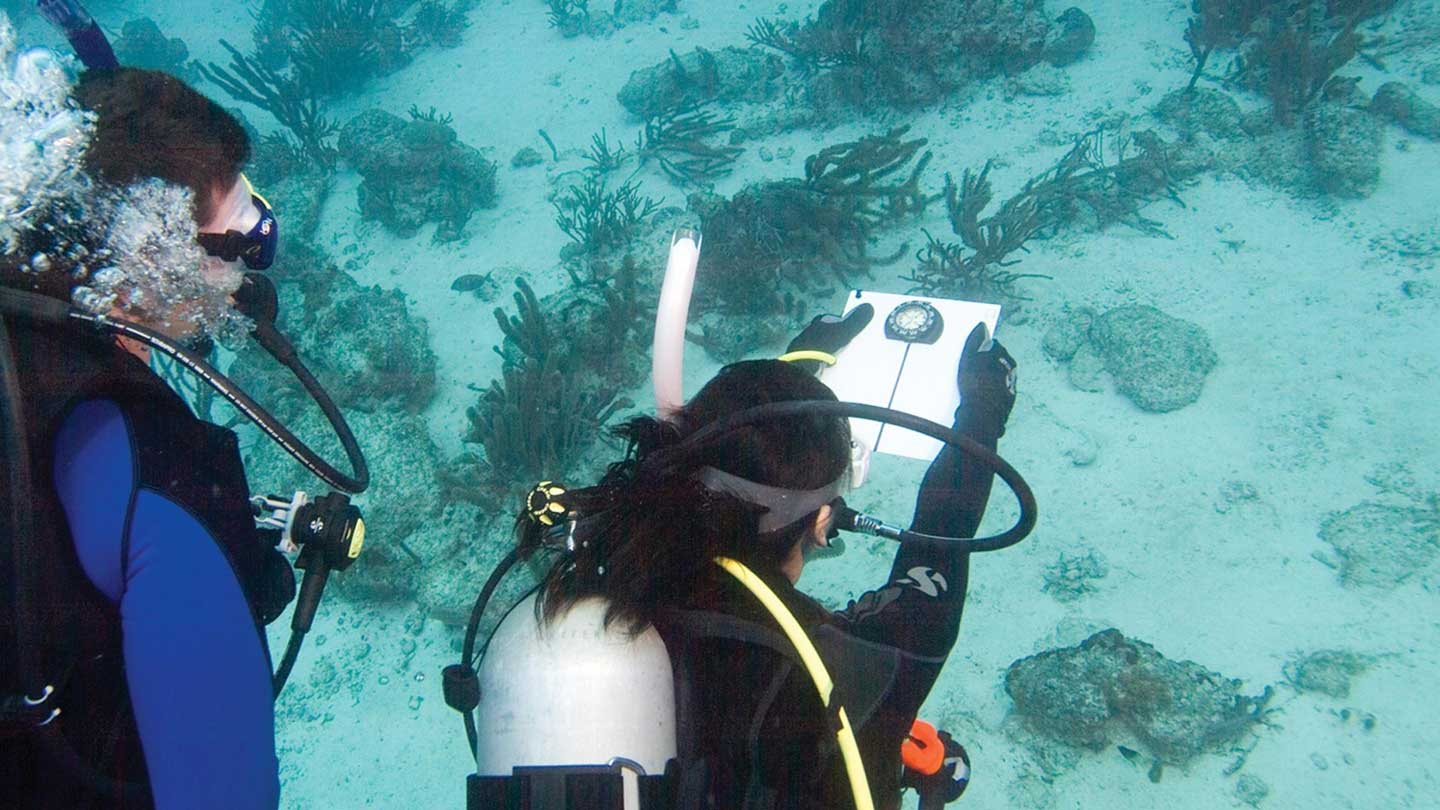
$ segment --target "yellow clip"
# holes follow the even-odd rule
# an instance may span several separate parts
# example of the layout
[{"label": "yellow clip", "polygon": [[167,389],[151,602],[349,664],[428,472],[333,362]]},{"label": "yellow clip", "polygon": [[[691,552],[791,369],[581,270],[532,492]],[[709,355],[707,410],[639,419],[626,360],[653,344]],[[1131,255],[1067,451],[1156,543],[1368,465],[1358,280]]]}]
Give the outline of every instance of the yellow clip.
[{"label": "yellow clip", "polygon": [[837,362],[836,357],[832,354],[816,350],[798,350],[784,354],[776,359],[782,362],[790,362],[812,360],[821,362],[828,366],[834,366]]},{"label": "yellow clip", "polygon": [[350,542],[347,551],[347,556],[351,559],[358,558],[363,547],[365,536],[365,526],[363,520],[357,519],[350,538]]}]

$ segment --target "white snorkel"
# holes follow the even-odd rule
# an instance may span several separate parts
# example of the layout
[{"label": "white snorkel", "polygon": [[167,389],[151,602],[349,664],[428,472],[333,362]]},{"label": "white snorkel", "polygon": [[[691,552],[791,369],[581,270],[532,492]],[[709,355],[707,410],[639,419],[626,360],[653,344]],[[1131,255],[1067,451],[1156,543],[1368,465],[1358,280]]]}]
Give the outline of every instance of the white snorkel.
[{"label": "white snorkel", "polygon": [[[683,384],[683,365],[689,308],[692,297],[702,239],[700,232],[689,228],[679,228],[673,234],[658,305],[652,349],[652,377],[657,415],[662,419],[670,419],[685,403]],[[836,495],[857,488],[867,480],[871,450],[863,441],[853,440],[851,450],[851,463],[846,486],[836,488]],[[750,485],[757,489],[748,493],[755,497],[773,496],[772,488]],[[734,479],[724,488],[732,490],[732,494],[740,494],[742,479]],[[735,478],[713,470],[710,483],[718,485],[718,477]]]},{"label": "white snorkel", "polygon": [[669,419],[684,405],[683,374],[686,328],[702,238],[698,231],[681,227],[673,235],[658,305],[652,352],[652,376],[657,414],[662,419]]}]

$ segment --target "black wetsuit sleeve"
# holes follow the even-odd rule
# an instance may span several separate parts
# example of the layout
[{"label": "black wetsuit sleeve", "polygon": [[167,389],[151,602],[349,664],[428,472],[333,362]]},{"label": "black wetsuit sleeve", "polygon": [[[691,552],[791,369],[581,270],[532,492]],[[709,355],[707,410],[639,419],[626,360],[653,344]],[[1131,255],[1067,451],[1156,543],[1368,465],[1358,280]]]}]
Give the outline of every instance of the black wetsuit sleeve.
[{"label": "black wetsuit sleeve", "polygon": [[[968,584],[969,554],[948,543],[906,542],[898,547],[886,586],[865,593],[834,617],[848,633],[871,642],[894,648],[918,667],[894,687],[909,694],[907,701],[918,711],[958,635]],[[918,495],[911,529],[922,533],[950,537],[973,537],[980,523],[993,485],[993,472],[948,444],[928,469]],[[967,418],[962,414],[954,427],[993,451],[1002,427]]]},{"label": "black wetsuit sleeve", "polygon": [[[873,710],[860,720],[856,736],[877,807],[895,807],[901,790],[900,745],[932,688],[956,640],[967,590],[969,555],[948,543],[907,542],[898,547],[887,584],[864,594],[832,618],[846,633],[878,646],[877,654],[894,655],[894,676]],[[993,483],[993,473],[955,448],[946,446],[927,470],[917,500],[911,530],[944,537],[972,537],[979,526]],[[839,806],[848,802],[849,789],[837,757],[820,789],[820,806]],[[993,451],[1004,424],[990,424],[961,415],[954,427]]]}]

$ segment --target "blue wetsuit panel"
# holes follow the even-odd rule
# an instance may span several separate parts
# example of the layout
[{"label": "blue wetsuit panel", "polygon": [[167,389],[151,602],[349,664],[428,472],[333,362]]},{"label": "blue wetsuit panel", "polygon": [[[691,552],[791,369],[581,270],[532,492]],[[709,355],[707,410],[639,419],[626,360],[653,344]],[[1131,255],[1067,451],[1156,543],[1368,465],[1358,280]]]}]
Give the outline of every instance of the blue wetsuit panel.
[{"label": "blue wetsuit panel", "polygon": [[76,408],[63,425],[56,442],[55,481],[83,569],[95,585],[119,606],[127,683],[157,809],[269,810],[279,805],[279,787],[269,664],[247,602],[227,556],[202,523],[186,509],[156,491],[136,487],[133,438],[120,407],[109,401],[90,401]]}]

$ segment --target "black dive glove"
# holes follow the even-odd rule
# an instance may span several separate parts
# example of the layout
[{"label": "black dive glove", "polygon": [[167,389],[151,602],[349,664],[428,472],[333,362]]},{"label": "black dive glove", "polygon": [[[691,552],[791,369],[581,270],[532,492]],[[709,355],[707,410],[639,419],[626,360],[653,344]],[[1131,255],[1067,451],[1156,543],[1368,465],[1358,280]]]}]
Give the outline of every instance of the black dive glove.
[{"label": "black dive glove", "polygon": [[[817,351],[832,355],[836,354],[867,326],[873,317],[875,308],[866,302],[856,307],[842,317],[828,314],[816,316],[787,347],[786,354],[801,351]],[[820,360],[794,360],[794,364],[811,373],[817,373],[826,365]]]},{"label": "black dive glove", "polygon": [[941,766],[935,773],[923,774],[907,766],[903,771],[901,779],[901,788],[913,788],[919,794],[919,810],[938,810],[961,796],[968,785],[970,774],[970,762],[964,748],[947,732],[940,730],[937,735],[944,748],[944,758]]},{"label": "black dive glove", "polygon": [[970,429],[992,434],[997,438],[1004,435],[1006,422],[1015,402],[1016,362],[999,342],[988,339],[988,328],[983,323],[976,326],[968,336],[958,367],[957,382],[962,402],[956,416],[956,422]]}]

